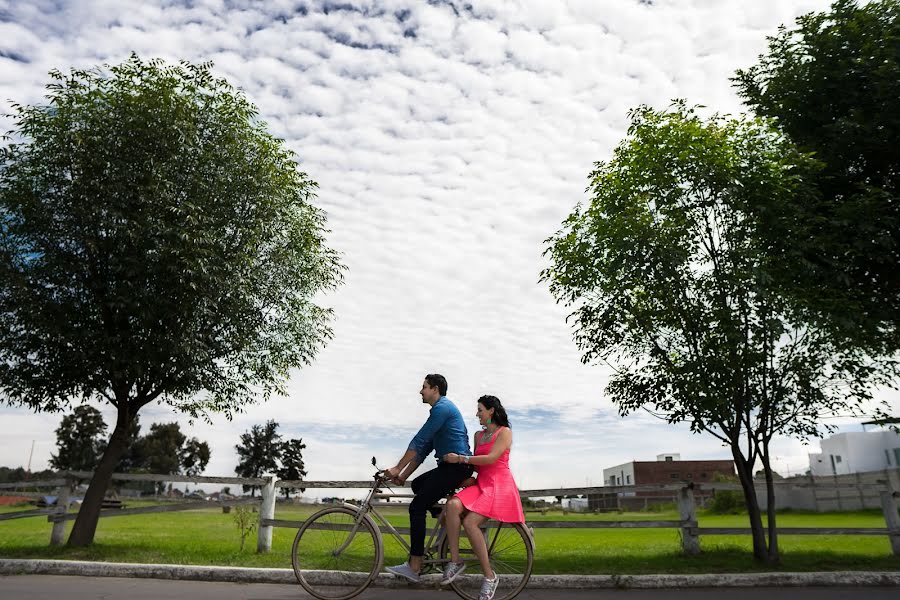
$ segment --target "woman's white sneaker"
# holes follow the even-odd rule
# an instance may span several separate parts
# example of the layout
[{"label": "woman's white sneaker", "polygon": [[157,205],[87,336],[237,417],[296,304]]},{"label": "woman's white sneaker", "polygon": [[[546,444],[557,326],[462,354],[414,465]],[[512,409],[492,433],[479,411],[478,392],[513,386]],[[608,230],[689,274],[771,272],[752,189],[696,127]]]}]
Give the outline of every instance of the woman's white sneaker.
[{"label": "woman's white sneaker", "polygon": [[450,561],[444,569],[441,581],[441,585],[447,585],[456,579],[466,568],[465,563],[461,562],[457,563]]},{"label": "woman's white sneaker", "polygon": [[495,573],[494,579],[492,580],[484,578],[479,596],[479,600],[492,600],[499,584],[499,576]]}]

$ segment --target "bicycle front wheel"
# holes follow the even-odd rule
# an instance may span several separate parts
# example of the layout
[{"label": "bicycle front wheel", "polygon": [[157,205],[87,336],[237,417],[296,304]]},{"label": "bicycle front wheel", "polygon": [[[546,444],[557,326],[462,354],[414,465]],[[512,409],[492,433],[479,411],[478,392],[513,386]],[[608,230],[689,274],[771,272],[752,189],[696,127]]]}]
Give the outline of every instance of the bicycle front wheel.
[{"label": "bicycle front wheel", "polygon": [[[534,556],[534,548],[530,534],[523,524],[488,521],[487,527],[482,530],[485,540],[492,569],[501,579],[493,600],[511,600],[525,588],[532,573]],[[460,541],[460,558],[466,565],[466,570],[450,584],[457,594],[467,600],[477,600],[484,575],[477,557],[465,532],[461,532]],[[442,559],[449,560],[450,556],[448,539],[444,537],[441,547],[440,554]]]},{"label": "bicycle front wheel", "polygon": [[297,533],[292,546],[292,566],[298,581],[307,592],[321,600],[347,600],[364,591],[380,571],[383,558],[383,549],[380,533],[369,517],[363,517],[357,528],[358,512],[344,507],[333,507],[321,510],[306,520]]}]

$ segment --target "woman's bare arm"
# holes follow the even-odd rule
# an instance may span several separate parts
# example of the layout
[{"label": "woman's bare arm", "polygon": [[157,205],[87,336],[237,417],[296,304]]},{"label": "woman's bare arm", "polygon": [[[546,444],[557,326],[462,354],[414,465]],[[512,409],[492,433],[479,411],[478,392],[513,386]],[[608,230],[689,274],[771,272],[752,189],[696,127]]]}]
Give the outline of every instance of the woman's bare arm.
[{"label": "woman's bare arm", "polygon": [[[505,427],[496,433],[497,438],[494,443],[489,454],[477,456],[469,456],[467,463],[477,466],[494,464],[504,452],[511,447],[512,438],[511,431]],[[455,463],[462,462],[461,457],[453,453],[449,453],[443,458],[448,462]]]}]

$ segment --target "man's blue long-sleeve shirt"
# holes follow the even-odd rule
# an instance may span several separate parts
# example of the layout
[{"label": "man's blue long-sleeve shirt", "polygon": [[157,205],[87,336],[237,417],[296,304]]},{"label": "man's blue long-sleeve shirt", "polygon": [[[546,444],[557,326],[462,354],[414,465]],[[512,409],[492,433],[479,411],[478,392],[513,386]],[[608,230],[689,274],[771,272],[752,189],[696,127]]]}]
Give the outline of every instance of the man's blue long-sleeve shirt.
[{"label": "man's blue long-sleeve shirt", "polygon": [[409,448],[416,451],[416,459],[420,465],[434,449],[439,464],[445,453],[470,454],[467,429],[461,414],[457,407],[446,396],[441,396],[437,402],[431,407],[429,417],[425,423],[410,443]]}]

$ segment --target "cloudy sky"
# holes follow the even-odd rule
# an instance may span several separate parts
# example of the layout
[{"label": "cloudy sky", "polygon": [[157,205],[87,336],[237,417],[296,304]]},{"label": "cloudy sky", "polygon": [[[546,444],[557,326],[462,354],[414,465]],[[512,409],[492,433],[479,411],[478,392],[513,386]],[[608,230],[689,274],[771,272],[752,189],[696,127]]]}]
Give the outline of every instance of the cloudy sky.
[{"label": "cloudy sky", "polygon": [[[212,459],[205,474],[233,475],[237,437],[253,424],[276,419],[284,436],[304,438],[310,479],[367,479],[372,454],[385,464],[398,458],[427,412],[417,393],[425,372],[446,374],[451,396],[474,429],[475,398],[484,393],[497,394],[507,405],[516,436],[512,464],[521,488],[599,484],[603,468],[631,460],[652,460],[658,452],[680,452],[684,459],[729,457],[716,441],[640,414],[622,419],[604,393],[607,368],[581,365],[562,309],[539,282],[544,242],[584,194],[591,163],[606,159],[624,134],[628,109],[642,103],[662,108],[678,97],[725,113],[742,110],[728,80],[736,68],[752,64],[778,26],[828,4],[819,0],[550,0],[488,1],[404,0],[130,1],[0,0],[0,102],[40,103],[49,70],[119,63],[132,52],[171,60],[214,61],[215,71],[246,91],[270,126],[298,155],[302,169],[320,184],[318,203],[328,214],[331,244],[341,252],[349,269],[346,285],[323,300],[336,310],[335,338],[312,366],[292,376],[288,396],[257,406],[233,419],[193,425],[164,407],[151,406],[142,413],[142,423],[179,420],[186,431],[212,444]],[[60,415],[35,415],[18,408],[0,407],[4,440],[0,447],[0,465],[26,465],[33,442],[32,470],[46,468]],[[776,471],[805,471],[809,448],[795,440],[778,441]]]}]

